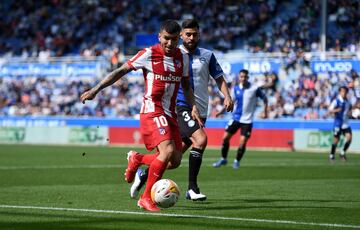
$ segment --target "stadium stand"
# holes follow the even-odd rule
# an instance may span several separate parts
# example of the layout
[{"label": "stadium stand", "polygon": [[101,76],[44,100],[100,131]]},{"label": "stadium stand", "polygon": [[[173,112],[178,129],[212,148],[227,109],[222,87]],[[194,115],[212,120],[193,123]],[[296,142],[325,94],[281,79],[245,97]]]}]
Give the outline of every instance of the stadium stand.
[{"label": "stadium stand", "polygon": [[[350,87],[350,100],[354,107],[353,118],[358,118],[360,91],[359,71],[350,71],[340,74],[335,72],[317,73],[311,70],[308,63],[312,55],[319,51],[320,9],[320,1],[312,0],[295,1],[291,0],[236,1],[232,0],[212,1],[155,0],[146,5],[144,0],[137,1],[95,0],[67,1],[58,0],[46,1],[20,1],[10,0],[0,2],[0,14],[4,16],[0,23],[0,66],[14,59],[24,62],[31,60],[41,63],[49,63],[56,57],[72,56],[80,59],[98,57],[108,61],[107,70],[115,68],[121,64],[127,55],[134,54],[138,49],[135,33],[156,34],[159,22],[168,17],[180,20],[190,17],[201,18],[202,46],[215,50],[220,59],[224,52],[238,54],[243,52],[252,53],[256,56],[275,53],[280,57],[282,65],[279,72],[271,71],[254,75],[254,83],[263,85],[270,100],[270,118],[322,119],[327,117],[326,111],[339,86],[345,85]],[[97,100],[85,105],[80,104],[78,99],[81,92],[95,84],[103,74],[99,74],[97,78],[73,77],[69,79],[65,77],[55,78],[44,76],[14,76],[0,77],[0,115],[11,116],[24,116],[28,115],[41,116],[50,115],[65,116],[134,117],[138,113],[141,102],[142,82],[140,78],[124,79],[111,88],[98,95]],[[360,2],[355,0],[346,0],[342,1],[328,0],[328,33],[327,46],[329,51],[351,53],[346,58],[360,58]],[[211,100],[209,111],[210,117],[214,117],[215,112],[220,109],[222,97],[217,96],[216,86],[210,84]],[[229,73],[228,80],[234,82],[234,73]],[[259,110],[256,117],[261,118],[263,114]]]}]

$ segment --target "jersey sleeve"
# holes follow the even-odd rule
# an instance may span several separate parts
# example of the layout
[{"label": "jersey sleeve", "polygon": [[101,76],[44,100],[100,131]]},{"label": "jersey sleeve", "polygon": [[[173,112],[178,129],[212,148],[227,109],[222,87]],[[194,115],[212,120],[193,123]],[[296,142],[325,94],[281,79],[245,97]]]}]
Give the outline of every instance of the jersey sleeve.
[{"label": "jersey sleeve", "polygon": [[237,101],[236,92],[235,94],[236,90],[236,86],[234,86],[231,92],[231,96],[234,100],[235,103]]},{"label": "jersey sleeve", "polygon": [[216,79],[222,75],[224,75],[224,73],[214,54],[212,53],[210,58],[209,65],[209,72],[211,76],[215,79]]},{"label": "jersey sleeve", "polygon": [[331,110],[335,109],[337,106],[337,100],[335,100],[337,99],[333,100],[329,106],[329,108],[327,109]]},{"label": "jersey sleeve", "polygon": [[127,61],[127,63],[133,70],[137,70],[140,69],[145,68],[147,62],[149,61],[148,58],[150,55],[150,49],[144,49],[140,51],[137,54]]}]

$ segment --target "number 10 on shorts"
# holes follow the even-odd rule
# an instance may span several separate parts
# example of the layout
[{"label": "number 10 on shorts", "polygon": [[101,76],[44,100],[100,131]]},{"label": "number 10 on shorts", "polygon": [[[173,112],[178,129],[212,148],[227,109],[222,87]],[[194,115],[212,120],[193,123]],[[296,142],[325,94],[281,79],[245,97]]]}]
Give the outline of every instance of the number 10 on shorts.
[{"label": "number 10 on shorts", "polygon": [[168,122],[166,118],[164,117],[166,116],[161,116],[157,117],[153,117],[155,118],[153,119],[155,122],[158,128],[164,127],[168,126]]}]

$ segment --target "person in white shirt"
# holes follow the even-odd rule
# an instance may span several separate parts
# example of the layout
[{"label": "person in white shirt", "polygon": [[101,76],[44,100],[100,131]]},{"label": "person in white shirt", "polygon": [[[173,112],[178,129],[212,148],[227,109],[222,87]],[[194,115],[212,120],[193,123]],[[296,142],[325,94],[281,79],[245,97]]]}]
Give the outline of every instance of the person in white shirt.
[{"label": "person in white shirt", "polygon": [[[228,123],[225,129],[221,151],[222,158],[213,164],[214,167],[219,167],[227,164],[227,158],[230,144],[230,140],[235,133],[241,128],[240,143],[236,157],[233,163],[233,168],[235,169],[239,168],[241,160],[246,150],[246,145],[251,135],[253,119],[256,108],[257,99],[258,97],[262,99],[264,103],[264,118],[268,117],[267,116],[267,110],[268,102],[267,98],[263,92],[260,87],[253,84],[248,81],[249,78],[247,70],[244,69],[239,72],[239,83],[234,88],[233,96],[236,106],[232,118]],[[224,112],[224,109],[217,114],[217,116]]]},{"label": "person in white shirt", "polygon": [[347,161],[346,152],[350,145],[352,140],[352,131],[348,121],[348,116],[351,110],[351,105],[347,98],[348,88],[344,86],[339,88],[339,94],[331,103],[329,107],[329,113],[334,115],[333,135],[334,137],[329,156],[330,161],[335,161],[335,154],[338,143],[341,135],[345,136],[346,141],[342,150],[340,154],[340,159],[343,161]]}]

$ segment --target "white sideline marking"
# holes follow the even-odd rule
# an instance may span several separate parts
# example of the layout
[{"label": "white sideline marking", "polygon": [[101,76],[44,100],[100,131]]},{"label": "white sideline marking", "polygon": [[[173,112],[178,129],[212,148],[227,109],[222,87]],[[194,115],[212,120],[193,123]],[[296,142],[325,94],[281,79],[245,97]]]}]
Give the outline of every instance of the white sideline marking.
[{"label": "white sideline marking", "polygon": [[[90,169],[113,168],[124,168],[128,165],[116,164],[105,164],[101,165],[40,165],[18,166],[0,166],[0,170],[12,170],[43,169]],[[278,167],[279,166],[305,166],[303,167],[310,166],[328,166],[328,164],[323,164],[315,162],[300,162],[289,161],[285,162],[274,162],[254,163],[248,162],[244,163],[241,167],[260,167],[267,166],[269,167],[274,166]],[[216,161],[218,158],[212,159],[203,159],[204,165],[203,163],[202,167],[213,167],[212,163]],[[180,167],[188,167],[188,160],[182,160]],[[351,166],[360,165],[356,163],[352,163]],[[227,164],[231,166],[232,162],[230,162]],[[208,164],[209,161],[212,164]]]},{"label": "white sideline marking", "polygon": [[91,169],[110,168],[118,168],[125,167],[125,165],[107,164],[109,165],[52,165],[54,166],[49,165],[45,165],[21,166],[0,166],[0,170],[15,170],[34,169],[87,169],[87,168]]},{"label": "white sideline marking", "polygon": [[0,208],[5,209],[31,209],[40,210],[63,211],[83,212],[98,213],[123,214],[139,215],[150,216],[172,217],[195,218],[226,220],[240,221],[249,222],[261,222],[266,223],[287,224],[300,225],[321,226],[328,227],[351,228],[359,228],[360,230],[360,225],[335,224],[325,223],[302,222],[300,221],[276,220],[266,219],[244,218],[231,217],[211,216],[200,215],[178,214],[155,213],[145,212],[124,211],[112,210],[106,210],[88,209],[68,208],[50,207],[28,206],[4,205],[0,205]]}]

